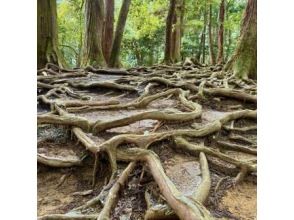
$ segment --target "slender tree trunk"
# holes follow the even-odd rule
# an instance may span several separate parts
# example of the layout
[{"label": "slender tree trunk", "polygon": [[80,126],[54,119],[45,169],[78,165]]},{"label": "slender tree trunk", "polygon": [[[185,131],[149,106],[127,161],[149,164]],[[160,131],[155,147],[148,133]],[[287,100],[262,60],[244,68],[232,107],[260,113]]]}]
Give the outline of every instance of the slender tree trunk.
[{"label": "slender tree trunk", "polygon": [[124,0],[121,7],[119,16],[116,28],[115,35],[112,47],[111,52],[109,63],[109,66],[112,67],[119,67],[120,63],[119,58],[120,51],[123,34],[126,22],[130,4],[131,2],[131,0]]},{"label": "slender tree trunk", "polygon": [[224,62],[223,51],[224,33],[224,25],[225,7],[225,0],[221,0],[221,2],[219,10],[219,23],[218,40],[218,49],[217,62],[218,64],[222,64]]},{"label": "slender tree trunk", "polygon": [[81,63],[82,66],[86,66],[90,65],[94,67],[100,67],[106,65],[104,57],[102,51],[102,33],[103,29],[104,9],[104,0],[85,0],[85,22],[86,20],[85,29],[85,37],[84,42],[83,53]]},{"label": "slender tree trunk", "polygon": [[231,34],[232,36],[232,32],[229,28],[227,31],[227,44],[226,53],[226,57],[225,59],[227,62],[230,55],[230,52],[231,48],[230,50],[232,42],[232,38]]},{"label": "slender tree trunk", "polygon": [[198,55],[198,60],[200,61],[201,53],[202,55],[202,61],[200,62],[204,63],[205,63],[206,49],[205,47],[206,35],[207,18],[207,13],[206,2],[205,0],[204,15],[203,30],[202,32],[200,46],[201,44],[200,49]]},{"label": "slender tree trunk", "polygon": [[114,25],[114,0],[106,0],[105,5],[106,13],[104,26],[103,35],[102,46],[104,57],[107,63],[109,63],[110,56],[113,39]]},{"label": "slender tree trunk", "polygon": [[184,0],[177,0],[176,5],[176,7],[173,22],[174,29],[173,32],[172,51],[172,61],[175,62],[179,62],[181,59],[181,40],[183,33],[183,26],[184,8]]},{"label": "slender tree trunk", "polygon": [[[225,59],[224,61],[227,62],[228,60],[228,58],[230,54],[231,40],[232,42],[231,37],[231,29],[229,28],[225,30],[225,37],[226,35],[225,39],[227,42],[226,46]],[[229,18],[229,9],[230,5],[229,2],[227,2],[226,7],[226,19],[228,22]]]},{"label": "slender tree trunk", "polygon": [[257,0],[248,0],[246,9],[244,14],[242,23],[240,36],[235,50],[233,55],[226,65],[224,70],[232,70],[234,74],[238,77],[243,78],[250,78],[257,79]]},{"label": "slender tree trunk", "polygon": [[[81,30],[79,38],[79,43],[78,47],[79,47],[78,51],[78,55],[76,59],[76,67],[80,67],[81,65],[82,48],[83,46],[83,33]],[[82,31],[82,13],[80,13],[79,20],[80,31],[81,29]],[[84,4],[84,0],[83,0],[80,7],[80,11],[82,11]]]},{"label": "slender tree trunk", "polygon": [[57,20],[57,15],[56,0],[38,0],[37,5],[37,68],[39,69],[44,67],[48,63],[53,63],[61,67],[65,67],[65,62],[61,53],[58,48],[58,43]]},{"label": "slender tree trunk", "polygon": [[209,27],[209,41],[210,57],[210,61],[211,65],[215,65],[215,61],[214,46],[213,42],[212,29],[212,5],[210,1],[209,10],[209,24],[208,29]]},{"label": "slender tree trunk", "polygon": [[172,62],[172,28],[173,20],[175,12],[176,0],[170,0],[169,9],[166,21],[166,26],[165,47],[164,62],[167,64],[171,64]]},{"label": "slender tree trunk", "polygon": [[135,53],[135,55],[137,62],[137,66],[141,66],[143,62],[142,56],[138,43],[135,41],[133,41],[132,44],[133,49]]}]

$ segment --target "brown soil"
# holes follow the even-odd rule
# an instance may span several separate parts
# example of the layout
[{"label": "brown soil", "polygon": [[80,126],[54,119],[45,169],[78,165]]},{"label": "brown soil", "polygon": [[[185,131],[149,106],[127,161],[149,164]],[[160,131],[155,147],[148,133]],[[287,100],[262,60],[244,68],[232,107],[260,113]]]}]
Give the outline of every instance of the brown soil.
[{"label": "brown soil", "polygon": [[[89,154],[80,166],[68,168],[52,168],[38,164],[38,216],[53,214],[66,213],[88,201],[99,194],[109,177],[110,172],[108,160],[103,158],[98,172],[96,186],[92,188],[92,176],[94,160],[92,155],[86,151],[82,145],[70,139],[67,127],[57,126],[38,126],[38,153],[43,155],[60,158],[80,158],[87,153]],[[220,179],[229,175],[231,180],[238,171],[234,165],[224,162],[219,159],[207,156],[212,178],[212,190],[208,203],[213,200],[214,205],[210,207],[211,214],[224,212],[226,216],[218,219],[228,219],[251,220],[256,219],[256,183],[247,181],[228,189],[220,187],[218,195],[214,195],[213,190]],[[149,149],[153,150],[159,157],[165,171],[167,175],[181,193],[185,196],[191,195],[202,181],[200,165],[197,157],[184,152],[176,151],[171,140],[166,140],[151,145]],[[144,165],[138,162],[136,168],[129,177],[128,182],[120,194],[120,198],[112,212],[111,219],[120,220],[124,219],[137,220],[143,219],[146,208],[144,193],[149,186],[153,187],[155,191],[159,191],[147,168],[142,181],[139,180]],[[186,122],[167,123],[163,122],[157,127],[157,131],[168,131],[174,129],[191,129],[191,124],[197,123],[199,127],[222,117],[228,112],[243,108],[255,109],[253,105],[230,99],[208,97],[205,99],[196,101],[204,107],[201,118]],[[75,113],[75,115],[84,117],[91,121],[118,119],[148,110],[185,109],[174,97],[170,98],[157,100],[149,104],[147,108],[130,110],[111,110],[80,113]],[[142,120],[132,124],[103,131],[96,136],[87,134],[98,145],[116,135],[125,133],[142,134],[146,132],[152,132],[160,121],[154,120]],[[216,139],[228,141],[229,131],[221,131],[211,137],[197,138],[190,139],[192,143],[203,144],[240,160],[256,159],[255,155],[221,149],[218,149],[215,143]],[[112,98],[118,100],[122,103],[132,102],[137,97],[130,93],[107,90],[98,88],[80,92],[92,97],[92,100],[105,101]],[[99,75],[94,75],[91,80],[118,80],[119,76]],[[257,124],[248,120],[236,120],[234,126],[239,127],[255,125]],[[252,131],[245,133],[231,132],[256,141],[256,131]],[[96,205],[88,209],[86,214],[97,213],[102,209],[101,205]],[[50,111],[42,108],[38,104],[38,113],[44,113]],[[120,171],[127,165],[119,161],[118,166]],[[125,93],[125,96],[116,97]],[[74,195],[83,193],[87,195]],[[158,194],[156,198],[163,197]],[[72,98],[65,97],[61,100]],[[164,199],[159,202],[164,203]]]},{"label": "brown soil", "polygon": [[242,220],[252,220],[256,219],[256,209],[257,203],[256,198],[257,192],[256,185],[250,182],[244,182],[239,185],[226,191],[225,195],[224,196],[221,201],[220,206],[221,208],[226,209],[239,219]]}]

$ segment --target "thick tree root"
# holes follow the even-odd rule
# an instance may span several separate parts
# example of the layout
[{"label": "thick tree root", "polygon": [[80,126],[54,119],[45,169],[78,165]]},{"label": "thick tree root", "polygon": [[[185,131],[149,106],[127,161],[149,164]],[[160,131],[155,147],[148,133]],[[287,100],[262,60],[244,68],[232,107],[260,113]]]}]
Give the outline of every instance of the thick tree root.
[{"label": "thick tree root", "polygon": [[96,220],[98,215],[87,215],[77,214],[73,215],[65,214],[53,214],[51,215],[47,215],[39,217],[38,216],[38,220]]},{"label": "thick tree root", "polygon": [[192,144],[185,140],[184,138],[180,137],[176,137],[175,140],[176,145],[181,148],[186,150],[191,153],[197,155],[200,153],[198,152],[203,152],[208,155],[219,158],[220,159],[224,161],[232,164],[240,168],[245,167],[249,170],[248,171],[256,172],[257,168],[255,161],[243,161],[235,159],[225,154],[224,154],[212,149],[205,146],[203,146]]},{"label": "thick tree root", "polygon": [[82,159],[78,158],[79,157],[68,159],[63,159],[54,157],[50,157],[40,154],[38,154],[37,157],[37,162],[51,167],[67,167],[78,166],[82,165]]},{"label": "thick tree root", "polygon": [[[256,155],[257,151],[254,147],[255,142],[238,134],[238,133],[256,130],[256,126],[242,127],[227,126],[227,123],[238,119],[246,119],[257,120],[257,110],[241,110],[229,112],[219,119],[203,124],[201,122],[202,106],[192,100],[202,98],[209,99],[216,96],[239,100],[238,108],[242,108],[250,101],[250,108],[257,102],[255,81],[248,81],[236,80],[233,75],[216,70],[212,73],[209,67],[198,66],[193,64],[168,66],[160,65],[126,70],[104,69],[95,69],[89,66],[84,70],[66,70],[50,64],[44,69],[38,71],[38,90],[39,94],[38,101],[50,105],[52,112],[38,115],[37,121],[39,125],[44,124],[67,125],[78,140],[95,158],[92,183],[94,188],[96,180],[96,175],[101,158],[106,154],[111,168],[111,175],[108,184],[101,190],[99,195],[66,214],[61,214],[41,216],[37,219],[95,219],[104,220],[111,219],[112,211],[116,205],[119,195],[138,161],[144,163],[144,167],[149,170],[158,187],[166,203],[162,205],[155,205],[150,202],[150,196],[146,190],[145,196],[148,208],[145,214],[145,219],[166,219],[205,220],[214,219],[204,205],[211,188],[210,174],[207,159],[212,167],[214,158],[228,166],[233,166],[235,174],[239,171],[232,184],[240,183],[250,172],[256,172],[257,168],[256,160],[240,160],[219,151],[218,147],[224,147],[236,151]],[[157,154],[148,149],[150,145],[167,139],[173,148],[179,149],[179,152],[187,152],[199,158],[202,180],[199,186],[188,196],[181,193],[167,175]],[[84,117],[80,117],[72,113],[106,110],[121,110],[144,109],[153,101],[164,98],[170,98],[174,96],[185,110],[181,111],[173,109],[160,110],[149,110],[118,119],[91,121]],[[169,128],[156,126],[152,132],[146,132],[142,135],[138,134],[119,134],[99,144],[92,140],[88,134],[97,135],[110,129],[128,125],[146,119],[157,120],[164,123],[171,122],[185,122],[191,126],[184,130],[168,123]],[[123,94],[106,101],[94,101],[75,89],[86,90],[103,88],[113,90],[127,91],[128,94]],[[60,167],[78,166],[82,164],[82,159],[78,158],[70,160],[50,157],[38,154],[38,162],[49,166]],[[207,136],[222,135],[221,128],[230,131],[229,139],[250,145],[250,147],[219,140],[216,143],[218,148],[210,148],[209,141],[204,144],[197,144],[191,143]],[[99,214],[91,215],[80,214],[99,203],[103,208]],[[118,75],[124,76],[114,80],[100,81],[96,79],[99,74]],[[141,95],[129,103],[118,102],[121,95]],[[123,172],[118,175],[118,165],[119,161],[130,162]],[[72,99],[65,99],[66,95]],[[163,86],[168,89],[164,92]]]},{"label": "thick tree root", "polygon": [[104,206],[97,219],[98,220],[109,220],[110,218],[110,214],[116,203],[118,199],[118,194],[119,192],[125,184],[125,181],[126,183],[128,177],[135,167],[136,163],[137,162],[131,162],[124,171],[123,171],[118,179],[112,187],[109,192],[105,202],[104,205]]},{"label": "thick tree root", "polygon": [[217,141],[217,143],[219,146],[233,150],[242,152],[250,154],[257,155],[257,151],[258,150],[254,149],[240,145],[224,141]]}]

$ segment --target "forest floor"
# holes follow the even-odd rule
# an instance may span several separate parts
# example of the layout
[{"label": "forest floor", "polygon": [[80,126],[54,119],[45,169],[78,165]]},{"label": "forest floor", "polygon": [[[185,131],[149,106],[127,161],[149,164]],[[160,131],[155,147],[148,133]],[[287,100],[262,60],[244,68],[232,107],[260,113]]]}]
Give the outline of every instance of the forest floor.
[{"label": "forest floor", "polygon": [[194,219],[230,219],[251,220],[256,219],[257,150],[256,133],[256,81],[237,79],[229,73],[223,73],[219,67],[202,66],[188,63],[180,65],[167,66],[163,65],[132,68],[127,70],[99,69],[91,68],[71,70],[62,69],[50,64],[38,72],[38,214],[39,219],[115,219],[119,220],[160,219]]}]

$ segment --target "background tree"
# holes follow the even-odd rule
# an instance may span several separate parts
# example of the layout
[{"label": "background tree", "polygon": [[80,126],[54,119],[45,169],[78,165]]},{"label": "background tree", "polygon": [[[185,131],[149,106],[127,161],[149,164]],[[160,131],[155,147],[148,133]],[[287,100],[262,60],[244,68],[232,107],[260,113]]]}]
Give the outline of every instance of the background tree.
[{"label": "background tree", "polygon": [[80,67],[82,51],[84,32],[84,9],[83,11],[84,4],[84,0],[65,0],[58,3],[57,7],[58,11],[57,15],[58,21],[58,39],[61,52],[67,63],[69,67]]},{"label": "background tree", "polygon": [[57,17],[56,0],[38,0],[37,7],[37,66],[39,69],[44,67],[48,63],[53,63],[62,67],[64,67],[65,63],[63,58],[58,48],[58,44],[57,21]]},{"label": "background tree", "polygon": [[[146,0],[132,0],[127,20],[125,24],[119,57],[119,61],[120,65],[127,68],[140,65],[152,65],[162,62],[165,56],[166,20],[169,9],[169,4],[170,0],[158,0],[154,1]],[[181,58],[190,57],[196,57],[200,50],[200,56],[203,56],[203,47],[205,50],[205,63],[211,63],[210,50],[212,49],[216,58],[217,53],[218,17],[220,0],[185,0],[185,6],[181,14],[183,21],[181,26],[185,33],[181,32],[180,55]],[[83,0],[58,0],[57,4],[59,49],[69,67],[79,67],[80,63],[81,51],[83,46],[85,31],[85,12]],[[224,22],[224,61],[231,57],[234,51],[240,31],[240,24],[247,0],[226,0],[226,10]],[[119,13],[124,0],[115,0],[114,9],[114,22],[113,26],[117,26]],[[204,27],[204,8],[207,3],[207,21],[205,46],[200,42]],[[104,41],[104,34],[102,34],[102,53],[104,51],[103,47],[104,43],[110,43],[111,40]],[[209,23],[211,23],[211,42],[209,35]],[[176,30],[176,25],[172,25],[171,31]],[[211,6],[211,22],[210,19],[210,4]],[[106,22],[106,15],[104,21]]]},{"label": "background tree", "polygon": [[168,64],[172,63],[172,35],[173,21],[175,12],[176,4],[176,0],[170,0],[169,8],[168,13],[166,20],[166,25],[165,42],[165,50],[164,61],[167,65]]},{"label": "background tree", "polygon": [[107,63],[109,63],[110,56],[112,44],[113,42],[114,22],[114,0],[106,0],[105,3],[105,19],[103,31],[102,47],[103,51],[104,57]]},{"label": "background tree", "polygon": [[176,0],[175,12],[173,13],[172,24],[172,31],[171,50],[171,58],[173,63],[178,62],[181,60],[181,41],[183,34],[184,29],[183,25],[183,21],[185,8],[185,1],[183,0]]},{"label": "background tree", "polygon": [[233,55],[226,65],[224,70],[232,70],[235,75],[241,78],[251,78],[256,79],[257,75],[257,0],[248,0],[247,4],[243,18],[241,30],[239,40],[237,46]]},{"label": "background tree", "polygon": [[224,54],[223,50],[224,38],[224,26],[225,8],[225,0],[221,0],[220,6],[219,9],[219,22],[218,39],[218,49],[217,62],[218,64],[222,64],[224,61]]},{"label": "background tree", "polygon": [[84,35],[84,42],[82,55],[81,62],[81,66],[86,66],[90,65],[96,67],[106,66],[106,63],[102,51],[102,36],[103,30],[104,8],[104,0],[85,0],[85,22],[86,20]]},{"label": "background tree", "polygon": [[212,32],[212,4],[210,1],[209,6],[209,21],[208,28],[209,38],[209,42],[210,58],[210,62],[213,66],[215,63],[215,59],[214,48]]},{"label": "background tree", "polygon": [[207,7],[206,0],[204,1],[203,14],[203,29],[201,35],[201,39],[198,53],[197,58],[200,62],[200,58],[202,57],[201,62],[204,63],[205,63],[206,50],[205,45],[206,39],[206,35],[207,19]]},{"label": "background tree", "polygon": [[115,35],[112,47],[111,52],[109,63],[109,66],[112,67],[119,67],[120,64],[119,57],[123,35],[124,30],[126,22],[130,4],[131,2],[131,0],[124,0],[121,8],[117,24],[115,32]]}]

